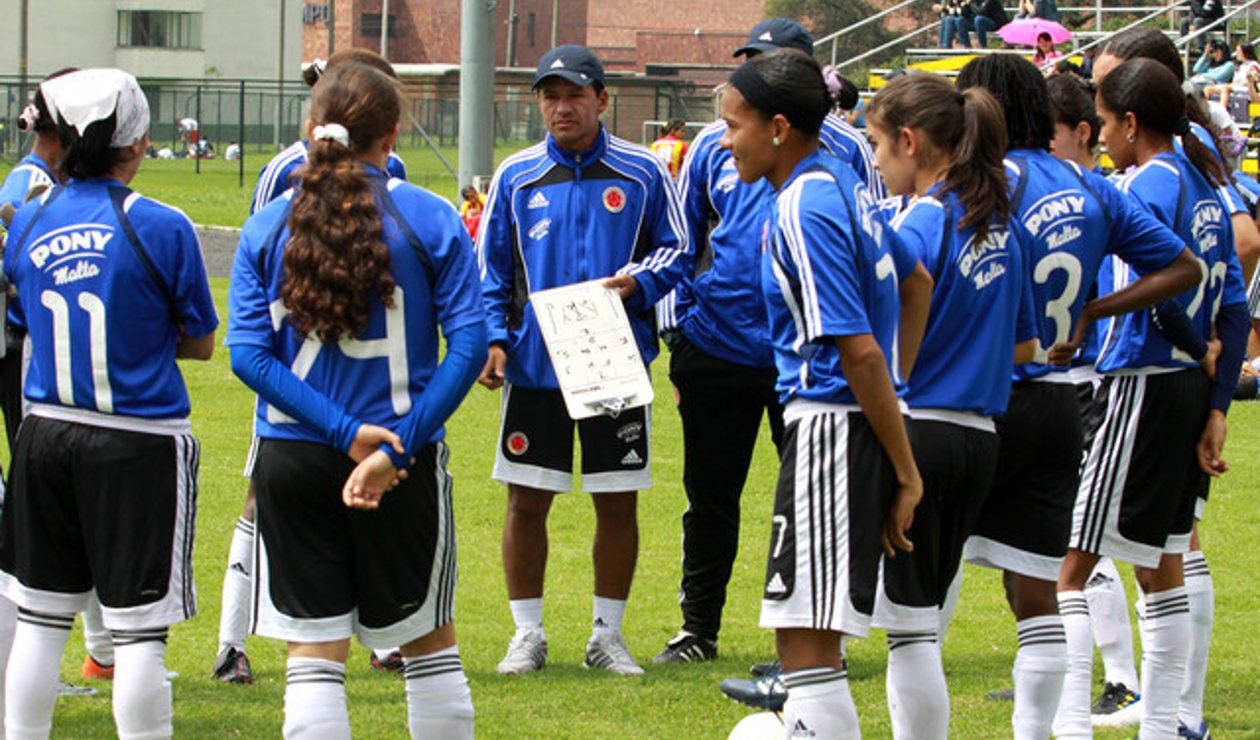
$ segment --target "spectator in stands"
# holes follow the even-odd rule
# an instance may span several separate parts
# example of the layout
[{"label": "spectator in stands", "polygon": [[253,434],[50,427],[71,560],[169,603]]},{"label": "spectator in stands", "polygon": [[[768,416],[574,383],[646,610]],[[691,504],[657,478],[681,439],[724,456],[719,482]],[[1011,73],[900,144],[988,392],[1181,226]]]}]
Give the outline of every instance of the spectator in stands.
[{"label": "spectator in stands", "polygon": [[940,25],[939,48],[948,49],[952,48],[956,36],[962,48],[971,48],[969,33],[973,28],[972,8],[968,0],[943,0],[943,2],[933,4],[932,9],[940,14]]},{"label": "spectator in stands", "polygon": [[1037,47],[1032,59],[1033,63],[1039,68],[1043,67],[1064,57],[1064,54],[1055,47],[1049,33],[1043,32],[1037,36]]},{"label": "spectator in stands", "polygon": [[1186,17],[1181,20],[1180,27],[1181,36],[1187,36],[1190,32],[1200,29],[1221,18],[1224,13],[1224,7],[1221,0],[1189,0],[1189,11]]},{"label": "spectator in stands", "polygon": [[1058,22],[1060,18],[1056,0],[1020,0],[1016,19],[1030,18],[1035,17]]},{"label": "spectator in stands", "polygon": [[973,22],[980,48],[987,48],[987,34],[1000,28],[1009,21],[1002,0],[971,0],[970,5],[973,15]]},{"label": "spectator in stands", "polygon": [[1222,41],[1213,39],[1208,42],[1206,49],[1193,66],[1192,72],[1195,81],[1202,81],[1206,84],[1223,84],[1228,85],[1234,78],[1235,66],[1229,55],[1228,46]]},{"label": "spectator in stands", "polygon": [[1207,86],[1205,92],[1210,97],[1216,96],[1224,107],[1232,113],[1236,109],[1231,103],[1232,96],[1240,99],[1242,120],[1247,120],[1247,104],[1260,93],[1255,87],[1256,82],[1260,80],[1260,63],[1257,59],[1253,44],[1241,43],[1236,46],[1233,59],[1235,65],[1232,80],[1226,84],[1216,84]]}]

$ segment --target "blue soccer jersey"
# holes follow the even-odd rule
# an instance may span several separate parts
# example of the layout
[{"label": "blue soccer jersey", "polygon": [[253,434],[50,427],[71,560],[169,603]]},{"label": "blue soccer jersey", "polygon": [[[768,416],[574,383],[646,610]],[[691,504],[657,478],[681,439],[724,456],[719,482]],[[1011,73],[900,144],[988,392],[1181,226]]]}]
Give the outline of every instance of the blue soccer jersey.
[{"label": "blue soccer jersey", "polygon": [[[272,158],[260,171],[251,203],[250,214],[256,213],[273,200],[294,186],[298,168],[306,163],[310,141],[303,139],[294,143]],[[407,180],[406,165],[396,152],[390,151],[386,172],[392,177]]]},{"label": "blue soccer jersey", "polygon": [[[1162,223],[1169,225],[1191,250],[1201,269],[1201,280],[1196,288],[1176,298],[1201,336],[1210,337],[1220,305],[1246,303],[1246,293],[1234,245],[1229,208],[1221,199],[1219,193],[1184,156],[1178,153],[1158,154],[1126,177],[1120,186],[1138,206],[1146,210]],[[1101,373],[1162,367],[1192,367],[1198,364],[1177,349],[1152,326],[1150,311],[1139,311],[1115,319],[1106,339],[1097,367]],[[1118,289],[1137,279],[1132,266],[1115,264],[1114,268],[1114,287]]]},{"label": "blue soccer jersey", "polygon": [[[381,214],[384,242],[389,248],[389,271],[396,283],[392,309],[373,296],[366,328],[353,337],[343,337],[337,344],[324,344],[315,337],[299,334],[287,317],[281,295],[284,282],[283,255],[290,236],[287,224],[292,194],[276,200],[246,222],[235,257],[229,293],[229,324],[226,343],[229,347],[252,346],[268,351],[307,386],[317,392],[343,416],[397,430],[432,377],[438,362],[438,325],[447,336],[460,328],[485,321],[470,239],[454,208],[444,199],[365,165]],[[260,396],[254,432],[261,437],[311,441],[343,448],[349,444],[332,428],[316,429],[291,419]],[[419,445],[442,438],[440,427],[426,440],[416,440]],[[352,432],[357,424],[342,424]]]},{"label": "blue soccer jersey", "polygon": [[[728,127],[721,119],[705,128],[693,141],[678,182],[684,212],[696,255],[696,274],[684,276],[676,290],[658,304],[659,329],[680,329],[691,343],[708,354],[745,366],[770,367],[774,364],[761,292],[759,241],[774,192],[765,180],[749,184],[740,181],[729,151],[721,149],[720,142]],[[874,165],[874,157],[865,136],[834,115],[828,115],[819,134],[820,146],[851,166],[875,197],[881,198],[885,188]]]},{"label": "blue soccer jersey", "polygon": [[185,419],[190,409],[184,382],[174,360],[180,335],[199,339],[213,332],[218,323],[195,230],[183,212],[136,194],[113,179],[90,179],[59,186],[20,209],[11,226],[4,270],[18,291],[18,300],[10,302],[10,321],[28,331],[32,349],[24,393],[31,402],[111,415],[157,419]]},{"label": "blue soccer jersey", "polygon": [[887,227],[872,195],[847,165],[828,153],[817,152],[803,159],[777,193],[766,230],[762,277],[770,331],[778,373],[777,388],[782,402],[801,399],[838,404],[857,404],[843,373],[836,337],[871,333],[885,354],[890,376],[899,394],[905,390],[898,369],[899,278],[913,270],[917,261]]},{"label": "blue soccer jersey", "polygon": [[49,186],[56,184],[57,180],[50,166],[34,153],[29,153],[9,173],[0,187],[0,203],[9,203],[18,208],[26,201],[27,195],[32,188],[42,185]]},{"label": "blue soccer jersey", "polygon": [[970,412],[989,417],[1003,413],[1009,400],[1015,343],[1038,338],[1030,277],[1026,264],[1029,237],[1017,221],[1005,225],[994,223],[984,241],[976,243],[974,228],[958,230],[965,211],[955,194],[942,192],[939,184],[926,195],[915,200],[891,222],[901,240],[933,276],[934,285],[926,329],[905,397],[909,407]]},{"label": "blue soccer jersey", "polygon": [[1067,378],[1065,368],[1044,364],[1044,353],[1054,345],[1070,338],[1106,254],[1118,255],[1144,275],[1170,265],[1184,247],[1181,240],[1166,227],[1138,207],[1103,178],[1070,162],[1063,162],[1043,150],[1020,150],[1008,152],[1007,171],[1013,188],[1012,208],[1032,238],[1030,268],[1033,280],[1033,293],[1041,343],[1037,361],[1016,367],[1016,380]]}]

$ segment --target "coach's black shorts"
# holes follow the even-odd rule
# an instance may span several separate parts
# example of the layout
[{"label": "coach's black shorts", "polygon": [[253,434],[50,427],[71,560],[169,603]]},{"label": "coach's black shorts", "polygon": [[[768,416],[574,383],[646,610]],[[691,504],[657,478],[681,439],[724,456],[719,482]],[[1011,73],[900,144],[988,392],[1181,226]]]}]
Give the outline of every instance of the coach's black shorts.
[{"label": "coach's black shorts", "polygon": [[501,428],[492,478],[501,482],[556,492],[568,492],[573,486],[573,431],[576,424],[581,442],[582,488],[590,493],[637,491],[651,486],[649,459],[650,406],[625,409],[616,418],[602,415],[575,422],[569,417],[560,390],[522,388],[508,384],[503,389]]},{"label": "coach's black shorts", "polygon": [[342,500],[342,486],[355,465],[344,453],[320,444],[287,440],[261,439],[253,480],[257,495],[257,531],[254,633],[293,642],[326,642],[349,638],[355,632],[368,647],[383,648],[405,644],[452,621],[456,574],[455,536],[450,507],[450,477],[446,470],[447,448],[441,443],[423,448],[404,482],[383,496],[378,509],[371,511],[347,509]]},{"label": "coach's black shorts", "polygon": [[93,589],[99,598],[105,627],[122,630],[164,627],[190,618],[197,611],[192,564],[199,445],[191,433],[153,434],[31,415],[22,422],[13,455],[11,482],[0,519],[0,578],[5,592],[16,604],[33,611],[68,613],[83,610]]},{"label": "coach's black shorts", "polygon": [[1080,479],[1083,448],[1083,430],[1076,385],[1068,383],[1023,382],[1014,384],[1006,414],[996,419],[1000,445],[994,484],[982,511],[974,533],[965,547],[965,558],[970,562],[1006,570],[1042,580],[1057,581],[1062,559],[1066,554],[1072,509]]},{"label": "coach's black shorts", "polygon": [[972,532],[991,487],[996,469],[999,441],[995,431],[950,422],[920,418],[911,421],[914,454],[924,485],[924,497],[915,511],[913,523],[908,535],[914,546],[913,552],[898,552],[894,558],[884,558],[882,586],[875,613],[874,626],[887,629],[936,631],[939,625],[938,608],[942,606],[960,565],[964,544]]}]

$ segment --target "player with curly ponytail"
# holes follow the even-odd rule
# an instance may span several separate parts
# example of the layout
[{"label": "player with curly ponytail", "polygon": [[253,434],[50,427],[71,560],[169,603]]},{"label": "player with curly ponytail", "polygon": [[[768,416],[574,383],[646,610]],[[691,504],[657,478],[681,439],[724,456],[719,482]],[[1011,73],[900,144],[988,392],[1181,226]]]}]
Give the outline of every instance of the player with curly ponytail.
[{"label": "player with curly ponytail", "polygon": [[[454,531],[442,425],[459,404],[486,359],[486,329],[471,242],[453,207],[441,198],[385,174],[388,157],[398,132],[400,101],[396,81],[369,66],[347,62],[329,70],[313,88],[309,163],[300,170],[300,185],[250,218],[243,229],[229,290],[230,320],[227,342],[234,372],[260,396],[254,433],[261,440],[253,473],[261,569],[255,575],[255,633],[289,642],[284,733],[286,737],[349,737],[344,682],[350,636],[377,650],[400,645],[412,737],[471,738],[473,709],[455,638],[453,600],[455,581]],[[438,363],[439,327],[448,349]]]}]

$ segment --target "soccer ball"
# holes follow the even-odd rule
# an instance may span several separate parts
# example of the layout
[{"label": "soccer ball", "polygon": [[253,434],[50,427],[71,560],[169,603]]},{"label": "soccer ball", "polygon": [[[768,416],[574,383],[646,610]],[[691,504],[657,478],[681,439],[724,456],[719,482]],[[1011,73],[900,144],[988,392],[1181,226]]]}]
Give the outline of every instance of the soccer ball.
[{"label": "soccer ball", "polygon": [[728,737],[728,740],[781,740],[784,736],[784,727],[781,714],[773,712],[761,712],[746,717],[735,726]]}]

